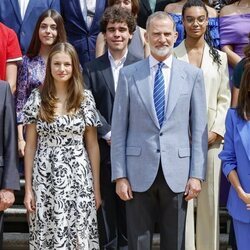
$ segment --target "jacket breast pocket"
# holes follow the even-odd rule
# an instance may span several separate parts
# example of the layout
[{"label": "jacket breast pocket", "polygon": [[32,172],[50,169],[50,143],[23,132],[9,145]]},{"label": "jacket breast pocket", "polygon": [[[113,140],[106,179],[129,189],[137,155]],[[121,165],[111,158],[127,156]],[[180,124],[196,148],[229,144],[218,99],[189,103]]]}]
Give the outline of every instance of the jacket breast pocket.
[{"label": "jacket breast pocket", "polygon": [[178,152],[178,156],[181,158],[188,157],[190,157],[190,148],[179,148]]},{"label": "jacket breast pocket", "polygon": [[129,156],[137,156],[141,155],[141,147],[129,146],[127,147],[126,148],[126,155]]}]

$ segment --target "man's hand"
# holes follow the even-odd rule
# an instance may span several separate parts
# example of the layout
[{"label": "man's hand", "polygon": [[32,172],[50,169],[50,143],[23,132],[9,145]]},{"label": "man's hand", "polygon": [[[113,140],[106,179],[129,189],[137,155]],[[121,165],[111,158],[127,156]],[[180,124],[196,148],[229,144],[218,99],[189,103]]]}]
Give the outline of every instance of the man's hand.
[{"label": "man's hand", "polygon": [[106,141],[109,146],[111,146],[111,139],[109,139],[107,140]]},{"label": "man's hand", "polygon": [[5,210],[11,206],[12,206],[15,200],[15,198],[13,190],[6,189],[2,189],[1,191],[0,189],[0,211],[4,211]]},{"label": "man's hand", "polygon": [[214,132],[209,132],[208,135],[208,145],[210,145],[218,141],[221,141],[223,138],[221,136]]},{"label": "man's hand", "polygon": [[185,190],[185,194],[184,195],[186,196],[185,199],[187,201],[197,197],[201,190],[201,181],[199,179],[193,178],[189,178],[189,179],[186,186]]},{"label": "man's hand", "polygon": [[129,182],[127,179],[128,178],[121,178],[116,180],[116,192],[119,197],[123,200],[125,201],[129,200],[133,198],[132,190]]}]

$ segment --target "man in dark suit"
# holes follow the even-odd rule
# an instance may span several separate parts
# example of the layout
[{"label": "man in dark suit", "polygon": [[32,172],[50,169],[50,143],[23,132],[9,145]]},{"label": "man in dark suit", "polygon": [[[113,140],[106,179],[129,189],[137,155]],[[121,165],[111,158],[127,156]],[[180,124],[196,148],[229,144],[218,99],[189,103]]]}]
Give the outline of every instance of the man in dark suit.
[{"label": "man in dark suit", "polygon": [[143,28],[146,28],[146,23],[148,16],[149,16],[154,12],[158,11],[162,11],[164,10],[166,5],[170,3],[176,2],[179,0],[140,0],[139,6],[140,6],[138,15],[137,20],[138,25]]},{"label": "man in dark suit", "polygon": [[69,41],[75,48],[78,54],[81,65],[83,66],[83,64],[94,59],[95,59],[95,52],[96,38],[100,31],[100,25],[99,23],[106,6],[106,0],[60,0],[61,13],[64,19],[67,36]]},{"label": "man in dark suit", "polygon": [[41,14],[48,9],[54,9],[60,12],[60,5],[59,0],[30,0],[26,1],[14,0],[0,0],[0,22],[4,23],[7,26],[15,31],[18,37],[22,52],[24,54],[26,53],[30,43],[35,26],[38,19]]},{"label": "man in dark suit", "polygon": [[105,12],[101,21],[101,31],[104,35],[107,45],[108,51],[102,56],[85,65],[84,70],[84,81],[87,88],[91,89],[96,102],[96,106],[99,112],[103,126],[98,128],[99,142],[101,157],[101,179],[102,211],[98,211],[103,217],[103,221],[99,220],[99,228],[101,248],[108,249],[127,249],[126,222],[124,202],[119,199],[115,192],[115,184],[111,182],[111,169],[110,156],[111,134],[111,124],[113,105],[118,79],[119,71],[123,66],[131,64],[139,60],[128,52],[127,46],[135,29],[135,19],[132,14],[123,8],[113,7],[109,7]]},{"label": "man in dark suit", "polygon": [[3,222],[3,211],[10,207],[14,202],[15,199],[14,195],[13,190],[19,190],[19,175],[17,165],[18,167],[17,158],[17,143],[16,122],[16,118],[12,95],[10,89],[9,83],[0,80],[0,249],[2,249]]}]

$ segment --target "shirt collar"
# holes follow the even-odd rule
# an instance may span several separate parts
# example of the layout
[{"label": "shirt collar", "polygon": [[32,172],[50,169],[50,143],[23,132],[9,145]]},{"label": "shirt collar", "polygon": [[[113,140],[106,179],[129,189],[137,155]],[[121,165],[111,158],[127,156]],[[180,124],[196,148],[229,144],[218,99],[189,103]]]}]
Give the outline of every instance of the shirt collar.
[{"label": "shirt collar", "polygon": [[109,50],[108,51],[108,57],[110,61],[112,64],[113,65],[116,67],[120,67],[118,66],[123,65],[126,59],[128,52],[128,50],[126,51],[123,57],[119,60],[118,64],[115,63],[115,60]]},{"label": "shirt collar", "polygon": [[[154,68],[159,62],[159,61],[155,59],[151,54],[149,57],[149,62],[150,68]],[[169,67],[171,70],[173,57],[171,54],[168,58],[163,61],[165,65],[163,66],[166,67],[166,65],[168,69]]]}]

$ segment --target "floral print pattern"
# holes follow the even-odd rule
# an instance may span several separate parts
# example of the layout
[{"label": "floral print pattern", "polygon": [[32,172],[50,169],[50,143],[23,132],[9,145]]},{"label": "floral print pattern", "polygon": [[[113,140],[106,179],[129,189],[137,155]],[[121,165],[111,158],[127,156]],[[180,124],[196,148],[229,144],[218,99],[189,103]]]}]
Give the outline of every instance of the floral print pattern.
[{"label": "floral print pattern", "polygon": [[17,83],[16,98],[16,103],[17,121],[18,123],[22,123],[23,117],[22,110],[25,104],[33,89],[39,87],[43,82],[45,77],[45,73],[46,67],[44,59],[40,56],[35,56],[37,57],[30,58],[26,56],[23,56],[23,60],[22,62],[18,67]]},{"label": "floral print pattern", "polygon": [[25,124],[36,123],[38,138],[37,147],[33,169],[33,189],[36,200],[36,211],[30,215],[30,249],[33,250],[95,250],[99,249],[96,212],[93,188],[93,181],[91,168],[88,156],[84,145],[83,136],[86,126],[100,126],[100,122],[95,108],[95,104],[91,91],[85,90],[84,95],[85,97],[79,110],[74,115],[64,115],[56,117],[55,121],[51,123],[41,121],[38,117],[38,112],[40,104],[40,94],[38,89],[32,90],[32,92],[23,110]]}]

